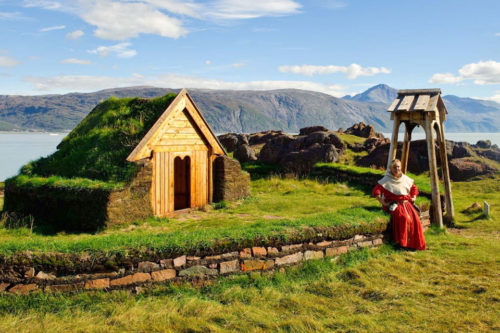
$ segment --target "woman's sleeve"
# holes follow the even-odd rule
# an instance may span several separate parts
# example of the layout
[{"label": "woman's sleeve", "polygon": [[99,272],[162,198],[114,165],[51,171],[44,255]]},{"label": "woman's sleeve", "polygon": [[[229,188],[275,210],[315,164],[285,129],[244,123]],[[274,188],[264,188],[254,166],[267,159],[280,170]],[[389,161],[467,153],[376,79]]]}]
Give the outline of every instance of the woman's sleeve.
[{"label": "woman's sleeve", "polygon": [[415,197],[417,196],[419,192],[418,189],[415,184],[413,184],[410,190],[410,195],[411,197]]},{"label": "woman's sleeve", "polygon": [[383,187],[379,184],[377,184],[373,190],[372,193],[373,196],[376,197],[382,194],[382,191]]}]

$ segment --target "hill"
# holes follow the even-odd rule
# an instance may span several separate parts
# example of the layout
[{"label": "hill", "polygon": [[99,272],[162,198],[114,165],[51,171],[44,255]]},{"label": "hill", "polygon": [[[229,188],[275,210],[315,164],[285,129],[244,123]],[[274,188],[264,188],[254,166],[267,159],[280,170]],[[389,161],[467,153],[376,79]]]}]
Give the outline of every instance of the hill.
[{"label": "hill", "polygon": [[[290,89],[263,91],[249,91],[189,89],[190,94],[202,111],[215,132],[254,132],[272,129],[296,132],[301,128],[320,124],[331,129],[345,128],[360,121],[374,125],[377,131],[388,132],[392,129],[386,109],[394,98],[397,90],[381,83],[358,95],[339,98],[318,92]],[[39,131],[68,131],[74,128],[99,102],[112,96],[119,98],[128,97],[158,97],[172,92],[177,93],[179,89],[172,89],[149,87],[130,87],[104,90],[91,93],[73,93],[61,95],[21,96],[0,96],[0,131],[24,130]],[[500,104],[493,102],[449,95],[444,97],[449,113],[445,129],[452,132],[500,132]]]}]

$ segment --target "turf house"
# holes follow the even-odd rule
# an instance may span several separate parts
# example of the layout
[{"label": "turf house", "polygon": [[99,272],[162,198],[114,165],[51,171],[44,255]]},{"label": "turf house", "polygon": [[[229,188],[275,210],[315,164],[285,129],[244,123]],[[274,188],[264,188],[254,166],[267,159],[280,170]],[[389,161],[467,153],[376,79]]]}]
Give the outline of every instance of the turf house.
[{"label": "turf house", "polygon": [[214,201],[239,199],[250,195],[249,175],[242,171],[238,162],[228,157],[209,125],[185,89],[176,94],[169,94],[155,99],[129,98],[111,98],[99,104],[62,140],[54,154],[25,165],[17,176],[6,181],[4,211],[22,216],[32,215],[36,222],[65,230],[95,230],[109,225],[127,223],[153,216],[162,217],[171,216],[177,212],[206,206]]}]

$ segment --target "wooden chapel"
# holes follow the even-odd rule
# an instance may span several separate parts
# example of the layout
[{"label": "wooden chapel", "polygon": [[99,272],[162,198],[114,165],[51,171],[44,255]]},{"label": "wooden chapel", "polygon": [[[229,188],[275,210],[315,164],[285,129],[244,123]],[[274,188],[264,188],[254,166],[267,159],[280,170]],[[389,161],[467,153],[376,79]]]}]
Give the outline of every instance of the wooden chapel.
[{"label": "wooden chapel", "polygon": [[454,212],[448,162],[447,157],[443,123],[446,119],[447,110],[441,96],[441,89],[414,89],[410,90],[399,90],[398,95],[389,108],[387,112],[391,112],[391,120],[393,120],[393,129],[387,165],[388,169],[391,161],[396,158],[399,127],[403,122],[405,125],[405,132],[401,160],[402,172],[406,173],[407,169],[412,130],[417,126],[423,126],[426,136],[432,194],[432,213],[431,220],[442,229],[443,221],[437,162],[435,150],[435,142],[437,141],[439,147],[442,175],[444,186],[445,209],[446,213],[445,218],[448,223],[452,223],[454,219]]},{"label": "wooden chapel", "polygon": [[226,155],[225,151],[214,133],[188,93],[184,88],[172,102],[126,159],[130,162],[134,162],[145,159],[152,161],[151,203],[154,215],[159,217],[170,216],[176,211],[205,206],[213,200],[213,162],[217,156]]}]

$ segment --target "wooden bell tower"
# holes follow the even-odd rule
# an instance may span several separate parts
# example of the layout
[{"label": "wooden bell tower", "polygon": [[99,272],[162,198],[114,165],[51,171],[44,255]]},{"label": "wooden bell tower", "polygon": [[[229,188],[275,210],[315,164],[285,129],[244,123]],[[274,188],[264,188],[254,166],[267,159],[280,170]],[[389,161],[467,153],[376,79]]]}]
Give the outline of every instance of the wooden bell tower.
[{"label": "wooden bell tower", "polygon": [[433,211],[432,222],[442,228],[443,226],[443,219],[441,207],[441,199],[439,191],[439,181],[435,148],[435,141],[438,141],[444,187],[445,206],[446,212],[445,219],[451,224],[454,220],[454,209],[453,205],[449,172],[443,123],[446,119],[447,110],[441,97],[441,89],[414,89],[410,90],[399,90],[397,97],[387,111],[391,113],[391,120],[393,120],[393,129],[387,165],[388,169],[391,161],[396,158],[399,127],[403,122],[405,125],[405,133],[402,153],[401,157],[402,171],[405,174],[407,170],[412,130],[417,126],[421,126],[425,129],[426,136],[432,195],[432,201]]}]

